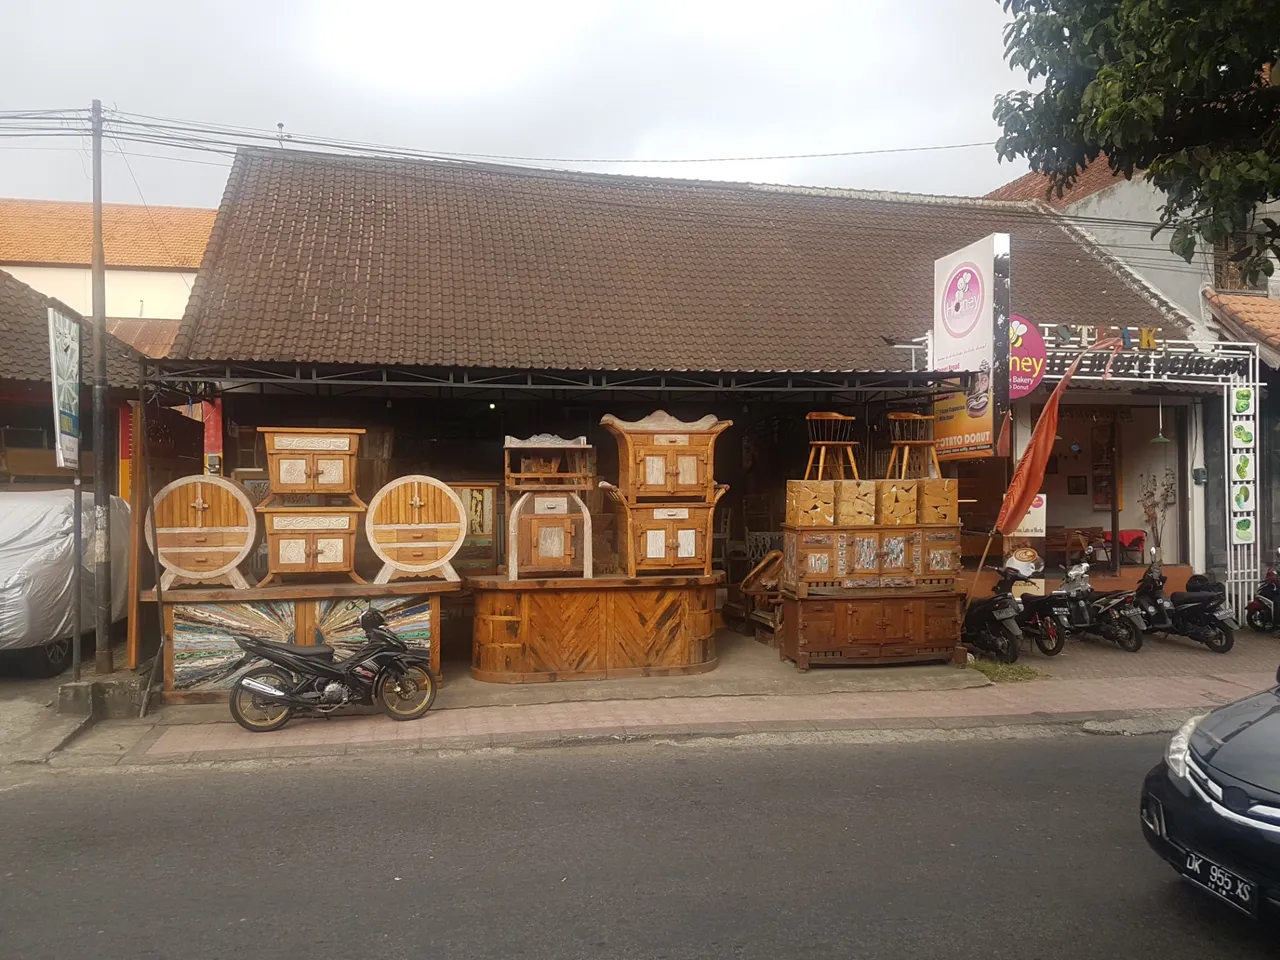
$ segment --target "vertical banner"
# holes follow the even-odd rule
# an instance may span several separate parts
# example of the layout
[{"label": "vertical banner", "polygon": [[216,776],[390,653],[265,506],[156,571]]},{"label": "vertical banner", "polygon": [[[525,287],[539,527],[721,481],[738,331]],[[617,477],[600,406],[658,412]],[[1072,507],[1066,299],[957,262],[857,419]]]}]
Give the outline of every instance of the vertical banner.
[{"label": "vertical banner", "polygon": [[56,461],[59,468],[78,469],[80,442],[80,326],[78,320],[49,307],[48,312],[48,326],[50,349],[52,393],[56,441]]},{"label": "vertical banner", "polygon": [[1224,397],[1229,426],[1229,493],[1230,541],[1232,545],[1253,544],[1257,538],[1256,486],[1255,481],[1256,460],[1257,406],[1256,390],[1252,387],[1233,384],[1226,388]]},{"label": "vertical banner", "polygon": [[1040,492],[1033,500],[1025,516],[1014,532],[1003,540],[1004,565],[1032,578],[1034,584],[1019,584],[1015,594],[1028,590],[1044,594],[1045,555],[1047,527],[1047,507],[1046,496]]},{"label": "vertical banner", "polygon": [[939,396],[935,403],[934,434],[939,460],[976,459],[994,455],[1002,420],[1009,403],[1010,265],[1010,243],[1008,234],[993,234],[935,262],[934,315],[930,368],[936,371],[956,371],[968,374],[961,390]]}]

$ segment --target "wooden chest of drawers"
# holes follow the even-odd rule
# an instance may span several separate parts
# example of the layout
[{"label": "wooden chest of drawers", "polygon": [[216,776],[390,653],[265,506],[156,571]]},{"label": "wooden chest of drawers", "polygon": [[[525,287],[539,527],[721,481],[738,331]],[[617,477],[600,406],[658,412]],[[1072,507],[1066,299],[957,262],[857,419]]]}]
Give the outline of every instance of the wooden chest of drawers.
[{"label": "wooden chest of drawers", "polygon": [[323,494],[348,496],[358,505],[363,505],[356,496],[356,468],[360,437],[366,432],[362,429],[347,429],[258,427],[265,439],[271,494],[268,505],[278,496],[286,494]]},{"label": "wooden chest of drawers", "polygon": [[783,592],[780,647],[780,655],[795,662],[798,668],[806,671],[812,664],[875,664],[900,662],[963,661],[964,649],[959,645],[964,595],[949,590],[905,595],[870,592],[854,597],[812,597],[805,599]]},{"label": "wooden chest of drawers", "polygon": [[258,511],[263,517],[268,559],[268,576],[260,585],[264,585],[279,575],[303,573],[344,573],[358,582],[363,582],[354,572],[355,539],[364,507],[281,507],[259,506]]}]

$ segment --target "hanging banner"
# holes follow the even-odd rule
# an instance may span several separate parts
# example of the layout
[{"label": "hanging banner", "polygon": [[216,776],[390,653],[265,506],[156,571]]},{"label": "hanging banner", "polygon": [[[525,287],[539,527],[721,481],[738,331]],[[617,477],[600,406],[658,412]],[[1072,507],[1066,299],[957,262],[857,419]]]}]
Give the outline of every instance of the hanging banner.
[{"label": "hanging banner", "polygon": [[934,315],[930,366],[932,370],[963,372],[970,375],[958,383],[965,389],[939,396],[935,403],[934,438],[940,460],[985,458],[994,455],[999,426],[1009,401],[1010,337],[1010,243],[1008,234],[993,234],[935,262]]},{"label": "hanging banner", "polygon": [[50,349],[52,393],[56,443],[56,463],[59,468],[79,469],[80,425],[79,411],[80,395],[80,326],[78,321],[50,307],[48,311],[48,326]]}]

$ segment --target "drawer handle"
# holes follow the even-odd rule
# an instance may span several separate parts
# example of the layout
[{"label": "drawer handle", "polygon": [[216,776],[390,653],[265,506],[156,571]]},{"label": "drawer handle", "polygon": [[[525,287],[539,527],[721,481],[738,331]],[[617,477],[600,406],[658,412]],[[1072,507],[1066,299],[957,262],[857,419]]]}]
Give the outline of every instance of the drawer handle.
[{"label": "drawer handle", "polygon": [[192,539],[196,543],[207,543],[207,536],[197,536]]},{"label": "drawer handle", "polygon": [[206,564],[210,562],[210,558],[201,556],[192,558],[192,562],[198,564]]}]

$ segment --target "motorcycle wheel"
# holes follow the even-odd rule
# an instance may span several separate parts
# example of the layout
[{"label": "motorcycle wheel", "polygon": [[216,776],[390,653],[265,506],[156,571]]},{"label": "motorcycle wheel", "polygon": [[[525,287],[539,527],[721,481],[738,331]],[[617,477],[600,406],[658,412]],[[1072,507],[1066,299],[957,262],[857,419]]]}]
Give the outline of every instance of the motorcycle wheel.
[{"label": "motorcycle wheel", "polygon": [[1117,623],[1113,625],[1115,641],[1119,647],[1127,652],[1134,653],[1139,651],[1143,644],[1143,636],[1134,623],[1127,617],[1121,616]]},{"label": "motorcycle wheel", "polygon": [[1234,644],[1234,636],[1233,629],[1225,623],[1220,623],[1213,627],[1209,628],[1209,638],[1204,641],[1204,645],[1212,652],[1224,654],[1230,651]]},{"label": "motorcycle wheel", "polygon": [[1034,638],[1036,646],[1046,656],[1052,657],[1061,653],[1065,647],[1065,634],[1059,631],[1055,623],[1046,623],[1035,634]]},{"label": "motorcycle wheel", "polygon": [[1020,642],[1018,638],[1006,636],[992,636],[992,648],[998,660],[1003,663],[1010,664],[1017,661],[1020,651]]},{"label": "motorcycle wheel", "polygon": [[1274,627],[1270,617],[1266,616],[1262,610],[1251,610],[1247,612],[1246,619],[1248,626],[1252,629],[1259,632],[1270,632]]},{"label": "motorcycle wheel", "polygon": [[[294,708],[290,705],[267,700],[245,688],[237,681],[230,698],[230,712],[235,721],[248,731],[258,733],[276,730],[285,725],[293,715]],[[279,689],[289,689],[294,682],[285,671],[273,666],[263,666],[246,672],[241,679],[250,678]]]},{"label": "motorcycle wheel", "polygon": [[420,719],[432,706],[437,690],[434,678],[426,667],[415,664],[405,667],[403,677],[389,671],[384,671],[375,682],[375,698],[383,712],[394,720],[405,721]]}]

